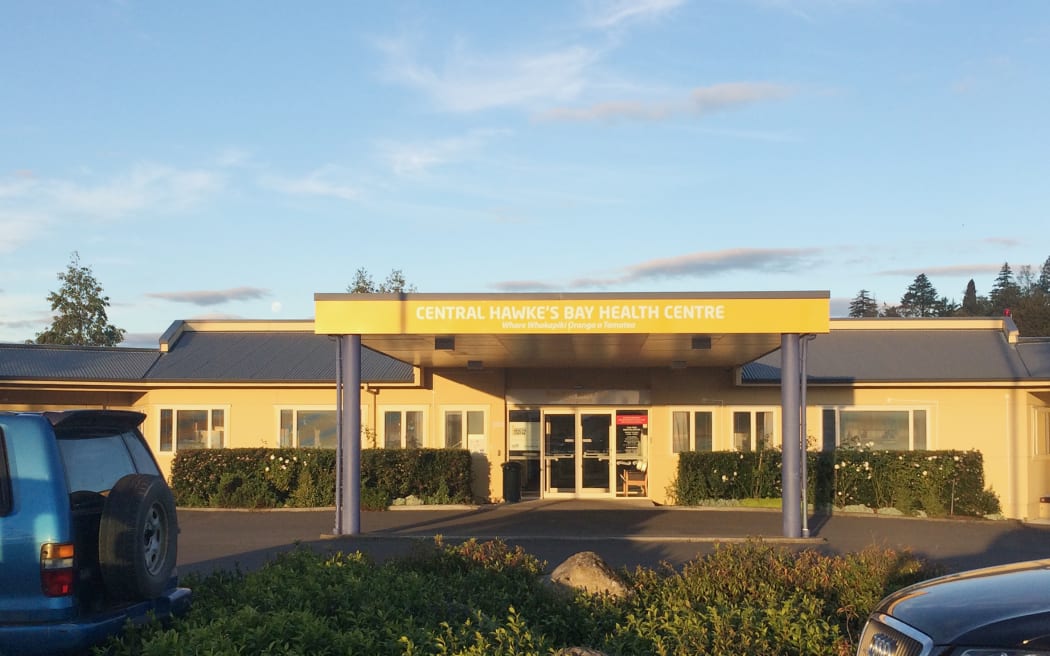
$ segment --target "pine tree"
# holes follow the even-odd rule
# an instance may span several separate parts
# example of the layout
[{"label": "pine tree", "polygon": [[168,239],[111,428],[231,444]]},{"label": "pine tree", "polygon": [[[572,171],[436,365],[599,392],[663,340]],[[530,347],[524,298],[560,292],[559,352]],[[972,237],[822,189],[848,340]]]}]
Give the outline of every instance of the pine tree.
[{"label": "pine tree", "polygon": [[875,298],[871,296],[869,291],[865,289],[861,289],[855,298],[850,302],[849,309],[849,317],[857,318],[866,317],[879,317],[878,305]]},{"label": "pine tree", "polygon": [[103,295],[103,289],[94,277],[89,266],[81,266],[78,252],[73,252],[66,270],[56,276],[63,284],[58,292],[50,292],[47,299],[53,312],[57,312],[50,326],[35,337],[38,344],[51,344],[93,346],[114,346],[122,342],[126,331],[109,324],[106,309],[110,305],[109,298]]},{"label": "pine tree", "polygon": [[911,317],[926,317],[934,315],[938,299],[937,291],[924,273],[920,273],[908,288],[901,300],[900,309],[902,316]]},{"label": "pine tree", "polygon": [[1045,294],[1050,294],[1050,257],[1048,257],[1041,267],[1040,274],[1035,283],[1037,288],[1041,290]]},{"label": "pine tree", "polygon": [[974,279],[970,279],[965,290],[960,314],[967,316],[980,316],[981,313]]},{"label": "pine tree", "polygon": [[990,292],[989,298],[993,315],[1002,315],[1016,306],[1021,296],[1019,287],[1014,278],[1012,271],[1008,263],[1004,262]]}]

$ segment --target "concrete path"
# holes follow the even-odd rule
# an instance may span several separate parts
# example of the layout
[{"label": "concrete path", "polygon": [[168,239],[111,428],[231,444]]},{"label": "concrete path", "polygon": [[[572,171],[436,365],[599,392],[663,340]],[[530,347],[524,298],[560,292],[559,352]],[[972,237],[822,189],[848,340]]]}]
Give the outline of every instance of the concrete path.
[{"label": "concrete path", "polygon": [[852,514],[809,517],[810,538],[792,541],[784,538],[780,511],[663,507],[639,500],[562,501],[531,501],[474,508],[409,509],[361,513],[362,535],[332,537],[335,520],[335,509],[256,511],[179,509],[180,533],[179,571],[183,574],[231,567],[257,568],[278,553],[300,544],[327,551],[361,551],[378,560],[409,553],[415,544],[432,541],[438,534],[451,543],[469,538],[500,539],[523,548],[553,567],[574,553],[586,550],[598,552],[613,567],[659,566],[662,562],[676,567],[714,549],[716,544],[758,538],[800,549],[813,548],[832,554],[852,553],[873,545],[904,549],[944,565],[950,571],[1037,558],[1050,558],[1050,526],[1023,524],[1019,522],[959,519],[937,520]]}]

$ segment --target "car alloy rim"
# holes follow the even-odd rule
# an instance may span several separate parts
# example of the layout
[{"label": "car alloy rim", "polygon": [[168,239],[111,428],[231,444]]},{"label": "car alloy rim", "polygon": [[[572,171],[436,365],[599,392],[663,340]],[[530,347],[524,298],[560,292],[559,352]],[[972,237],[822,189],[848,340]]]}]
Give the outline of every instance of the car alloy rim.
[{"label": "car alloy rim", "polygon": [[166,546],[165,541],[165,514],[163,508],[158,504],[153,504],[150,508],[146,518],[143,534],[144,558],[146,570],[152,575],[157,574],[163,564]]}]

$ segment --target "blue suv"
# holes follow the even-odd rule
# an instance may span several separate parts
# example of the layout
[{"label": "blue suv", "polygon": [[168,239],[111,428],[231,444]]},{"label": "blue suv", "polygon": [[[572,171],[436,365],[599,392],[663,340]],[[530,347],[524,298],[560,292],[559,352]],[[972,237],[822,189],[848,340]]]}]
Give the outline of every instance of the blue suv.
[{"label": "blue suv", "polygon": [[138,428],[144,419],[142,413],[110,410],[76,410],[72,411],[28,413],[0,412],[0,655],[82,652],[121,630],[127,622],[142,623],[154,618],[163,621],[188,610],[192,591],[177,586],[176,568],[178,524],[173,496]]}]

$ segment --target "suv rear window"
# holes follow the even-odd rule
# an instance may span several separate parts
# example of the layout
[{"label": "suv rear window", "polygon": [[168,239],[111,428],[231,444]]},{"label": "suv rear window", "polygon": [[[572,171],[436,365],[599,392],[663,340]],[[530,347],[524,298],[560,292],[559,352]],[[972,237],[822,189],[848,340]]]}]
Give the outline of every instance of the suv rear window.
[{"label": "suv rear window", "polygon": [[68,486],[71,492],[84,490],[99,492],[109,490],[125,475],[134,473],[159,474],[153,461],[149,454],[137,452],[145,448],[134,433],[84,438],[64,437],[58,438],[58,444],[65,466]]}]

